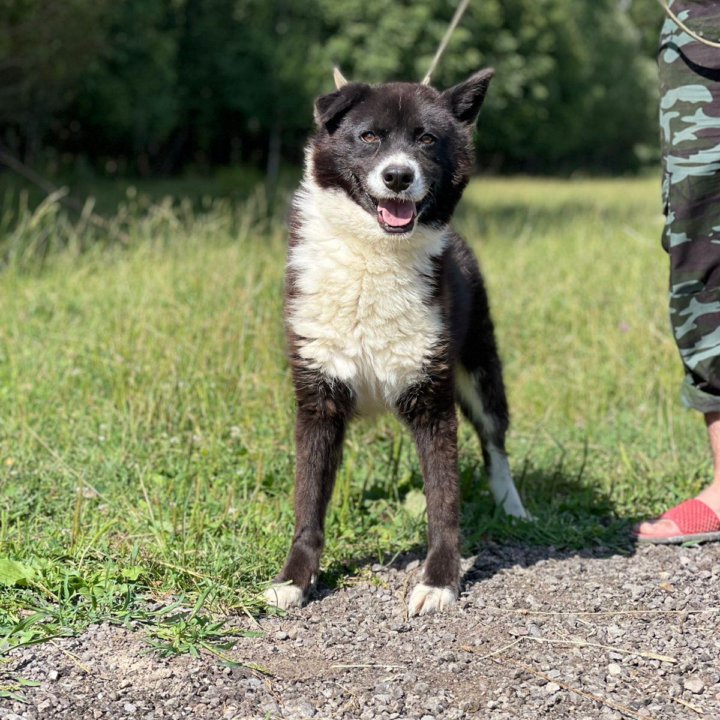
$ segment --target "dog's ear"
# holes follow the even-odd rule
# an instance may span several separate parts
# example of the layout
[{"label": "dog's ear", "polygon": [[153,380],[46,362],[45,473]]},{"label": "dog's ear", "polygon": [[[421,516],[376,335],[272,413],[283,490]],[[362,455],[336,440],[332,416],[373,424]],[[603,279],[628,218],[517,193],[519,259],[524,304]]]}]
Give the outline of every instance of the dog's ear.
[{"label": "dog's ear", "polygon": [[316,100],[314,114],[316,124],[321,127],[325,127],[330,134],[336,130],[342,118],[353,106],[362,101],[369,89],[368,85],[360,83],[348,83],[334,92],[320,97]]},{"label": "dog's ear", "polygon": [[464,124],[473,125],[477,118],[491,80],[495,73],[495,69],[487,68],[476,73],[466,80],[444,91],[440,96],[445,100],[454,116]]},{"label": "dog's ear", "polygon": [[340,89],[348,84],[348,80],[343,76],[338,66],[334,66],[333,71],[333,78],[335,83],[336,89]]}]

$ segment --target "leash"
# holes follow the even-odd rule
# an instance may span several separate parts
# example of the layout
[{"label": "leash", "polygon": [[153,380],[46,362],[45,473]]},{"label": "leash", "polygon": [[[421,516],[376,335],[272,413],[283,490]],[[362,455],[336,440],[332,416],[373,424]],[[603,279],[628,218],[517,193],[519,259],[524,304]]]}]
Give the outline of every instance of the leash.
[{"label": "leash", "polygon": [[422,81],[422,85],[429,85],[431,77],[455,30],[466,9],[469,4],[469,0],[462,0],[456,10],[449,26],[437,50],[429,68],[425,76]]},{"label": "leash", "polygon": [[710,47],[720,49],[720,42],[711,41],[703,37],[689,28],[684,22],[680,20],[674,12],[670,8],[667,0],[657,0],[666,13],[680,28],[694,39],[703,44]]}]

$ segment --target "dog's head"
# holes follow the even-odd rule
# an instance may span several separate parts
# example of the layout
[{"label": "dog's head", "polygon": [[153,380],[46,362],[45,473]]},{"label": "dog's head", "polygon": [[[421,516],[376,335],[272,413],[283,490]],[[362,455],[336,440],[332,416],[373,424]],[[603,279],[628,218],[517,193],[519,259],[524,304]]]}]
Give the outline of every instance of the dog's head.
[{"label": "dog's head", "polygon": [[418,224],[439,227],[448,222],[470,176],[473,162],[472,130],[495,70],[486,69],[442,93],[423,84],[393,83],[376,86],[358,83],[346,83],[335,92],[318,98],[315,107],[315,118],[318,129],[310,144],[308,170],[312,180],[322,189],[341,191],[371,216],[383,236],[410,236]]}]

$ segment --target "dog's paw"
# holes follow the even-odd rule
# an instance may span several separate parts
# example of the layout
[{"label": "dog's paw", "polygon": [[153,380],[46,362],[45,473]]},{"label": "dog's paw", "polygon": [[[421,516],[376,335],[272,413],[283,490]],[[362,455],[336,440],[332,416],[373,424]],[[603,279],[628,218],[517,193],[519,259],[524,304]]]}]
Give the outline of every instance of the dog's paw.
[{"label": "dog's paw", "polygon": [[506,515],[530,522],[534,521],[535,517],[526,510],[522,502],[518,498],[511,501],[507,499],[503,504],[503,510]]},{"label": "dog's paw", "polygon": [[455,591],[448,587],[436,587],[420,583],[413,588],[408,606],[409,616],[424,615],[439,611],[444,611],[456,602],[457,597]]},{"label": "dog's paw", "polygon": [[303,602],[303,592],[301,588],[293,584],[272,584],[264,593],[264,597],[267,604],[283,610],[301,606]]}]

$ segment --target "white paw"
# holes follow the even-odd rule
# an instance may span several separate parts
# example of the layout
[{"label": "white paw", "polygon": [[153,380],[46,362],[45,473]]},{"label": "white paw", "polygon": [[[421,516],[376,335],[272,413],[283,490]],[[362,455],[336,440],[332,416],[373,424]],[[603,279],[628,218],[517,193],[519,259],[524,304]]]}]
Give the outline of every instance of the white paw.
[{"label": "white paw", "polygon": [[303,600],[303,592],[301,588],[292,584],[272,584],[264,593],[264,597],[267,604],[278,608],[284,610],[295,607],[301,607]]},{"label": "white paw", "polygon": [[435,587],[420,583],[413,588],[409,603],[409,616],[422,615],[445,610],[456,602],[456,593],[451,588],[445,587]]},{"label": "white paw", "polygon": [[519,498],[512,498],[514,499],[507,498],[503,503],[503,510],[507,515],[527,521],[533,521],[534,517],[529,513],[527,511]]},{"label": "white paw", "polygon": [[501,506],[506,515],[529,521],[534,518],[526,511],[514,483],[506,454],[490,444],[488,450],[490,461],[490,466],[489,470],[491,491],[497,504]]}]

